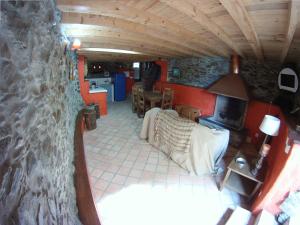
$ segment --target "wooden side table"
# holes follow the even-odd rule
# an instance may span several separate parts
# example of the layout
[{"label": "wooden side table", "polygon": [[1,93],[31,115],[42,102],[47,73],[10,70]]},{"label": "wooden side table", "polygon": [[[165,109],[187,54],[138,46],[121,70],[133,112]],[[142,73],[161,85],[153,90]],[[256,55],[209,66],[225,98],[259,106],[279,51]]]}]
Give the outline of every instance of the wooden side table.
[{"label": "wooden side table", "polygon": [[[220,187],[221,191],[225,186],[236,192],[249,198],[250,199],[254,196],[259,189],[263,183],[264,178],[263,173],[258,173],[258,175],[257,176],[253,176],[250,171],[251,170],[250,165],[251,160],[255,159],[239,152],[233,159],[230,163],[225,177]],[[238,163],[235,162],[235,159],[241,156],[246,159],[246,163],[241,168]]]}]

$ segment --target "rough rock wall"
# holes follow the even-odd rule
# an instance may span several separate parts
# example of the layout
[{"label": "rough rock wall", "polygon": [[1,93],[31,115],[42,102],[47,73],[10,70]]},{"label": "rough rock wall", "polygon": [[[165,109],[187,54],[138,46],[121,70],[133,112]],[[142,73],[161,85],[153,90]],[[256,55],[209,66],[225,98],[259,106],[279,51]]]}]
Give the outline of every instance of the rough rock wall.
[{"label": "rough rock wall", "polygon": [[[198,87],[205,88],[212,84],[215,81],[219,79],[224,75],[229,73],[229,59],[222,57],[207,57],[197,58],[193,58],[175,59],[169,61],[169,70],[168,81],[176,83],[194,86]],[[180,71],[180,77],[173,77],[171,71],[173,67],[177,67]]]},{"label": "rough rock wall", "polygon": [[[169,71],[168,79],[171,82],[205,88],[209,86],[224,75],[229,73],[230,60],[228,58],[218,57],[204,57],[200,58],[173,59],[169,61],[169,70],[173,67],[178,67],[180,70],[180,77],[173,77]],[[280,70],[280,65],[277,63],[268,62],[261,64],[256,63],[254,60],[241,59],[240,74],[245,80],[253,98],[268,102],[274,99],[278,94],[277,77]]]},{"label": "rough rock wall", "polygon": [[281,69],[280,63],[270,62],[258,63],[254,60],[243,60],[242,58],[240,68],[240,74],[244,79],[247,83],[248,89],[253,97],[260,100],[267,102],[271,102],[277,97],[279,90],[277,81],[279,73]]},{"label": "rough rock wall", "polygon": [[0,225],[29,224],[80,224],[77,213],[73,175],[74,171],[73,160],[73,141],[75,117],[82,104],[81,96],[76,90],[76,81],[69,81],[66,72],[66,59],[64,55],[58,23],[59,15],[56,11],[54,0],[43,0],[39,1],[0,1],[1,12],[0,31],[0,69],[1,73],[0,80]]}]

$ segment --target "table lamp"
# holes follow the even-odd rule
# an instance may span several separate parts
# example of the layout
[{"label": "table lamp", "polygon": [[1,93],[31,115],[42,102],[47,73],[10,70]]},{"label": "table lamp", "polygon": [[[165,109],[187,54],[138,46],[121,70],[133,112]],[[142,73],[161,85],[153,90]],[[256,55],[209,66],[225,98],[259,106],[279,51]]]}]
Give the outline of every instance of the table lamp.
[{"label": "table lamp", "polygon": [[265,115],[263,120],[259,128],[264,134],[266,134],[265,138],[259,152],[260,156],[256,163],[254,168],[251,171],[251,172],[255,177],[257,174],[257,173],[262,166],[263,161],[264,159],[267,155],[271,147],[270,145],[266,144],[266,143],[268,136],[277,136],[278,134],[279,129],[280,125],[280,121],[279,118],[269,115]]}]

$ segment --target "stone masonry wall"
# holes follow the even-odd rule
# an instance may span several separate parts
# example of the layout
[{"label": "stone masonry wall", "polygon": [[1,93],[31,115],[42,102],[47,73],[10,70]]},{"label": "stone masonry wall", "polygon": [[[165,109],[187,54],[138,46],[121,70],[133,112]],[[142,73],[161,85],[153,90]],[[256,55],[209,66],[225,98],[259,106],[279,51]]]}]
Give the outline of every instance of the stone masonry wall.
[{"label": "stone masonry wall", "polygon": [[38,1],[0,1],[1,12],[0,31],[0,156],[0,225],[7,225],[22,224],[26,225],[41,224],[68,224],[73,225],[80,224],[77,214],[76,199],[74,184],[73,141],[75,118],[82,104],[81,96],[76,89],[77,81],[69,81],[66,72],[66,59],[62,45],[59,24],[59,15],[56,10],[54,0],[42,0]]},{"label": "stone masonry wall", "polygon": [[[212,84],[215,81],[219,79],[224,75],[229,73],[229,59],[222,57],[204,57],[200,58],[194,58],[174,59],[169,61],[169,67],[168,65],[169,70],[168,81],[170,82],[205,88]],[[171,71],[173,67],[179,68],[180,72],[180,77],[173,77]]]},{"label": "stone masonry wall", "polygon": [[[173,59],[169,61],[169,70],[168,81],[171,82],[205,88],[209,87],[212,83],[229,73],[230,61],[228,58],[218,57],[204,57],[200,58]],[[268,102],[272,101],[277,96],[278,92],[277,80],[278,74],[281,68],[279,63],[267,62],[260,64],[253,60],[241,59],[240,74],[244,79],[248,87],[251,96],[256,99]],[[176,67],[180,69],[180,77],[173,77],[171,73],[172,67]]]}]

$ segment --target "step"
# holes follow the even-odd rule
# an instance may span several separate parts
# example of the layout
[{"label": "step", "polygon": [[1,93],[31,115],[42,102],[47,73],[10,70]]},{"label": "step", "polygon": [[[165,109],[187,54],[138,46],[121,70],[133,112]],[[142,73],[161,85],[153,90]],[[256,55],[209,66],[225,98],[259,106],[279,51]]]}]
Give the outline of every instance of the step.
[{"label": "step", "polygon": [[245,209],[238,206],[234,211],[228,220],[225,225],[248,225],[248,223],[251,217],[251,212]]}]

